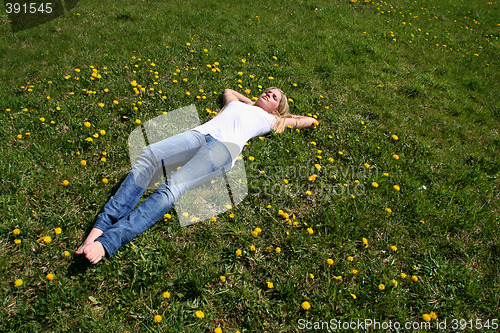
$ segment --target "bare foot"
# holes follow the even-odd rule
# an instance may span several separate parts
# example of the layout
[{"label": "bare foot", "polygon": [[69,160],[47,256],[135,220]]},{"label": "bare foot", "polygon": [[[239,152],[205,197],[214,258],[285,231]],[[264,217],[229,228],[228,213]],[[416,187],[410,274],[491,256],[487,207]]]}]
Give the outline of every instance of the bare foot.
[{"label": "bare foot", "polygon": [[97,263],[103,258],[105,254],[105,250],[103,246],[100,242],[96,241],[93,242],[85,247],[84,247],[83,251],[86,257],[92,264],[96,264]]},{"label": "bare foot", "polygon": [[86,247],[91,244],[99,237],[103,234],[103,231],[99,229],[95,228],[93,228],[85,240],[82,244],[75,252],[77,254],[83,254],[84,252],[85,247]]}]

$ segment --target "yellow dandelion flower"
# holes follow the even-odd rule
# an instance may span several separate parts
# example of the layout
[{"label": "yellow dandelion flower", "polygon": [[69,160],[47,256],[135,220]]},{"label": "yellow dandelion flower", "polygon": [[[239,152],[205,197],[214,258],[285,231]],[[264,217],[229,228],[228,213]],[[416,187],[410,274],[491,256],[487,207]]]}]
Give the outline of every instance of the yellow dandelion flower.
[{"label": "yellow dandelion flower", "polygon": [[222,333],[222,329],[219,327],[218,327],[214,329],[214,333]]},{"label": "yellow dandelion flower", "polygon": [[20,229],[17,228],[12,231],[14,235],[19,235],[20,233]]},{"label": "yellow dandelion flower", "polygon": [[44,238],[43,236],[43,241],[48,244],[48,242],[49,244],[52,240],[50,236],[45,236]]},{"label": "yellow dandelion flower", "polygon": [[397,135],[393,134],[392,137],[392,139],[397,140],[399,139]]},{"label": "yellow dandelion flower", "polygon": [[238,250],[235,251],[235,253],[238,257],[239,256],[242,254],[242,251],[238,249]]},{"label": "yellow dandelion flower", "polygon": [[46,275],[46,279],[50,281],[52,281],[54,279],[54,275],[50,273]]},{"label": "yellow dandelion flower", "polygon": [[44,123],[45,119],[44,117],[40,117],[39,119],[42,123],[43,121]]},{"label": "yellow dandelion flower", "polygon": [[396,251],[399,249],[397,247],[393,245],[392,247],[391,245],[391,249],[392,251]]},{"label": "yellow dandelion flower", "polygon": [[21,240],[19,239],[15,239],[14,242],[16,245],[17,245],[21,243]]},{"label": "yellow dandelion flower", "polygon": [[431,321],[432,318],[431,317],[429,314],[423,314],[422,317],[423,320],[427,322]]},{"label": "yellow dandelion flower", "polygon": [[284,179],[284,183],[287,184],[289,183],[288,179]]},{"label": "yellow dandelion flower", "polygon": [[108,179],[107,178],[103,178],[102,181],[103,184],[108,184]]},{"label": "yellow dandelion flower", "polygon": [[352,269],[351,272],[353,274],[357,274],[359,271],[355,269]]},{"label": "yellow dandelion flower", "polygon": [[398,284],[397,280],[393,279],[391,282],[395,288],[396,286],[397,288]]},{"label": "yellow dandelion flower", "polygon": [[366,163],[363,165],[367,168],[368,168],[371,166],[367,163]]},{"label": "yellow dandelion flower", "polygon": [[311,307],[310,303],[306,301],[301,304],[302,309],[306,310],[306,311],[310,309]]},{"label": "yellow dandelion flower", "polygon": [[388,213],[392,213],[392,209],[391,208],[387,208],[386,210]]},{"label": "yellow dandelion flower", "polygon": [[62,183],[64,186],[68,186],[69,185],[69,181],[65,180],[64,179]]},{"label": "yellow dandelion flower", "polygon": [[141,124],[141,120],[140,119],[136,119],[135,122],[137,124]]},{"label": "yellow dandelion flower", "polygon": [[267,283],[267,287],[270,289],[274,288],[274,284],[271,282],[265,282]]},{"label": "yellow dandelion flower", "polygon": [[357,296],[354,294],[350,294],[353,299],[357,299]]},{"label": "yellow dandelion flower", "polygon": [[86,160],[81,160],[80,163],[82,166],[86,166],[87,163]]},{"label": "yellow dandelion flower", "polygon": [[252,156],[251,155],[248,159],[251,161],[254,161],[256,159]]},{"label": "yellow dandelion flower", "polygon": [[333,265],[334,261],[333,260],[329,258],[328,260],[327,258],[327,264],[329,265]]},{"label": "yellow dandelion flower", "polygon": [[276,253],[279,253],[277,254],[281,253],[281,249],[282,248],[278,247],[275,249]]},{"label": "yellow dandelion flower", "polygon": [[393,187],[396,191],[400,191],[400,186],[396,185],[393,186]]},{"label": "yellow dandelion flower", "polygon": [[383,284],[379,284],[378,289],[381,290],[385,290],[385,285]]},{"label": "yellow dandelion flower", "polygon": [[307,228],[307,232],[310,234],[313,234],[314,232],[312,228]]},{"label": "yellow dandelion flower", "polygon": [[432,312],[429,314],[431,318],[432,319],[434,320],[437,319],[437,314],[434,312]]},{"label": "yellow dandelion flower", "polygon": [[404,279],[408,276],[404,273],[401,273],[400,276],[403,280]]},{"label": "yellow dandelion flower", "polygon": [[206,316],[205,315],[202,311],[199,310],[195,312],[195,316],[200,319],[202,319]]},{"label": "yellow dandelion flower", "polygon": [[256,247],[252,245],[251,247],[250,245],[250,251],[252,251],[252,252],[256,250]]},{"label": "yellow dandelion flower", "polygon": [[414,275],[413,277],[412,275],[412,279],[415,283],[416,282],[418,281],[418,277]]},{"label": "yellow dandelion flower", "polygon": [[56,235],[57,233],[58,235],[62,233],[62,229],[59,227],[54,229]]},{"label": "yellow dandelion flower", "polygon": [[220,276],[220,281],[224,283],[225,281],[226,283],[226,277],[224,276]]},{"label": "yellow dandelion flower", "polygon": [[400,157],[398,156],[400,155],[394,154],[393,157],[394,159],[399,160]]},{"label": "yellow dandelion flower", "polygon": [[312,195],[312,192],[310,191],[306,191],[305,194],[308,195]]},{"label": "yellow dandelion flower", "polygon": [[372,186],[376,188],[380,186],[379,185],[377,182],[372,182]]},{"label": "yellow dandelion flower", "polygon": [[166,291],[164,293],[163,291],[162,297],[167,299],[170,298],[171,295],[170,292]]},{"label": "yellow dandelion flower", "polygon": [[20,287],[23,283],[22,279],[16,279],[14,283],[14,284],[16,287]]},{"label": "yellow dandelion flower", "polygon": [[367,238],[362,238],[362,241],[366,249],[368,246],[369,246]]},{"label": "yellow dandelion flower", "polygon": [[154,318],[154,322],[156,323],[160,323],[162,320],[162,316],[160,315],[155,315]]},{"label": "yellow dandelion flower", "polygon": [[347,259],[347,260],[352,262],[354,259],[352,256],[348,256]]},{"label": "yellow dandelion flower", "polygon": [[167,213],[167,214],[164,215],[164,218],[168,220],[169,219],[171,218],[171,215]]},{"label": "yellow dandelion flower", "polygon": [[65,257],[69,257],[70,256],[70,252],[68,251],[64,251],[64,253],[63,253]]}]

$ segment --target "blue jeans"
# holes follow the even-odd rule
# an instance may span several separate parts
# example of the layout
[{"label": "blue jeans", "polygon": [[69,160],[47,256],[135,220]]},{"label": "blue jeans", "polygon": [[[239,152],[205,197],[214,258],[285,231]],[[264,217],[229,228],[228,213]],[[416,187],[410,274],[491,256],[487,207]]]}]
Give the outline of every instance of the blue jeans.
[{"label": "blue jeans", "polygon": [[[132,169],[120,186],[117,191],[110,199],[98,216],[94,227],[103,231],[102,235],[95,240],[103,245],[108,255],[112,256],[119,248],[153,225],[168,212],[181,195],[187,191],[227,172],[231,167],[231,156],[225,145],[212,137],[193,130],[190,130],[153,144],[143,149]],[[154,175],[165,168],[170,168],[176,171],[161,184],[157,190],[137,207],[136,206]]]}]

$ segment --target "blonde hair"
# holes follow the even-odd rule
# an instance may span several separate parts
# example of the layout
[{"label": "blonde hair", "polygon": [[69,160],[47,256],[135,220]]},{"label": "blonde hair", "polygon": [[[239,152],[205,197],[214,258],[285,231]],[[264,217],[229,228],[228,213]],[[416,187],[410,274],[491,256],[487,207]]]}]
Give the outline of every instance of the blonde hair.
[{"label": "blonde hair", "polygon": [[291,118],[292,116],[289,111],[289,108],[288,99],[285,94],[281,89],[275,87],[271,87],[267,89],[266,88],[266,92],[268,90],[275,89],[279,91],[281,95],[281,99],[277,108],[276,119],[274,123],[273,130],[277,133],[282,133],[285,128],[286,117],[287,118]]}]

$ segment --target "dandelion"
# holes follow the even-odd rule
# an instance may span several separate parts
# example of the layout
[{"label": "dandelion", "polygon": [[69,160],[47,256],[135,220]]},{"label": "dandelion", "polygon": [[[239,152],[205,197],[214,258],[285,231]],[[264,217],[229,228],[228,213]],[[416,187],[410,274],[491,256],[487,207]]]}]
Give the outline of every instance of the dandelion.
[{"label": "dandelion", "polygon": [[401,273],[400,276],[403,280],[404,279],[408,276],[404,273]]},{"label": "dandelion", "polygon": [[55,228],[55,234],[59,234],[58,235],[62,233],[62,229],[58,227],[59,228]]},{"label": "dandelion", "polygon": [[369,246],[367,238],[362,238],[362,241],[366,249],[368,246]]},{"label": "dandelion", "polygon": [[329,258],[328,260],[327,258],[327,264],[329,265],[333,265],[334,261],[333,260]]},{"label": "dandelion", "polygon": [[162,297],[167,299],[170,298],[171,295],[170,292],[166,291],[164,293],[163,291]]},{"label": "dandelion", "polygon": [[44,123],[45,119],[44,117],[40,117],[39,119],[42,123],[43,121]]},{"label": "dandelion", "polygon": [[70,252],[68,251],[64,251],[64,253],[63,253],[65,257],[69,257],[70,256]]},{"label": "dandelion", "polygon": [[20,229],[17,228],[12,231],[15,236],[16,234],[16,236],[20,234]]},{"label": "dandelion", "polygon": [[366,163],[363,165],[367,168],[368,168],[371,166],[367,163]]},{"label": "dandelion", "polygon": [[274,288],[274,284],[271,282],[265,282],[267,283],[267,287],[270,289],[273,289]]},{"label": "dandelion", "polygon": [[43,236],[43,241],[48,244],[48,242],[49,244],[52,240],[50,236],[45,236],[44,238]]},{"label": "dandelion", "polygon": [[225,281],[226,283],[226,277],[224,276],[220,276],[220,281],[224,283]]},{"label": "dandelion", "polygon": [[355,275],[356,274],[360,271],[357,271],[359,270],[353,269],[352,268],[351,273]]},{"label": "dandelion", "polygon": [[235,254],[238,256],[240,256],[242,253],[243,252],[239,249],[235,251]]},{"label": "dandelion", "polygon": [[431,321],[432,318],[431,317],[429,314],[423,314],[422,317],[423,320],[427,322]]},{"label": "dandelion", "polygon": [[277,254],[281,253],[281,249],[282,248],[278,247],[275,249],[276,253],[279,253]]},{"label": "dandelion", "polygon": [[65,186],[68,186],[69,185],[69,181],[67,180],[63,180],[62,184]]},{"label": "dandelion", "polygon": [[399,249],[397,247],[393,245],[394,246],[391,246],[392,251],[396,251]]},{"label": "dandelion", "polygon": [[202,319],[206,316],[205,315],[201,310],[199,310],[195,312],[195,316],[200,319]]},{"label": "dandelion", "polygon": [[393,157],[394,159],[399,160],[400,157],[398,156],[400,155],[394,154]]},{"label": "dandelion", "polygon": [[87,163],[86,160],[81,160],[80,163],[82,166],[86,166]]},{"label": "dandelion", "polygon": [[307,231],[310,235],[314,233],[313,229],[311,228],[307,228]]},{"label": "dandelion", "polygon": [[103,184],[108,184],[108,179],[107,178],[103,178],[102,181]]},{"label": "dandelion", "polygon": [[354,294],[350,294],[353,299],[357,299],[357,296]]},{"label": "dandelion", "polygon": [[136,119],[135,122],[137,124],[141,124],[141,120],[140,119]]},{"label": "dandelion", "polygon": [[102,108],[106,105],[103,103],[98,103],[98,106]]},{"label": "dandelion", "polygon": [[288,184],[289,183],[288,179],[285,179],[283,180],[285,184]]},{"label": "dandelion", "polygon": [[352,256],[348,256],[347,259],[347,260],[352,262],[354,259]]},{"label": "dandelion", "polygon": [[50,281],[52,281],[54,279],[54,275],[50,273],[46,275],[46,279]]},{"label": "dandelion", "polygon": [[162,319],[161,315],[155,315],[154,317],[154,321],[155,323],[159,323],[163,320]]},{"label": "dandelion", "polygon": [[14,242],[16,245],[17,245],[21,243],[21,240],[19,239],[15,239]]},{"label": "dandelion", "polygon": [[429,314],[431,318],[432,319],[434,320],[437,319],[437,314],[434,312],[432,312]]},{"label": "dandelion", "polygon": [[415,283],[416,282],[418,281],[418,277],[414,275],[413,277],[412,275],[412,279]]},{"label": "dandelion", "polygon": [[256,159],[252,156],[249,156],[248,160],[249,158],[249,161],[253,161]]},{"label": "dandelion", "polygon": [[386,210],[388,213],[392,213],[392,209],[391,208],[387,208]]},{"label": "dandelion", "polygon": [[385,285],[383,284],[379,284],[378,289],[382,291],[385,290]]},{"label": "dandelion", "polygon": [[222,329],[219,327],[218,327],[214,329],[214,333],[222,333]]},{"label": "dandelion", "polygon": [[306,191],[305,194],[308,195],[312,195],[312,192],[310,191]]},{"label": "dandelion", "polygon": [[306,311],[310,309],[311,307],[310,303],[306,301],[301,304],[302,309],[306,310]]},{"label": "dandelion", "polygon": [[397,280],[393,279],[391,282],[395,288],[396,286],[397,288],[398,284]]},{"label": "dandelion", "polygon": [[396,191],[400,191],[400,186],[396,185],[393,186],[393,187]]},{"label": "dandelion", "polygon": [[252,251],[252,252],[256,250],[256,247],[252,245],[251,247],[250,245],[250,251]]},{"label": "dandelion", "polygon": [[22,279],[16,279],[14,283],[14,284],[16,287],[20,287],[23,283]]},{"label": "dandelion", "polygon": [[399,139],[397,135],[393,134],[392,137],[392,139],[397,140]]}]

